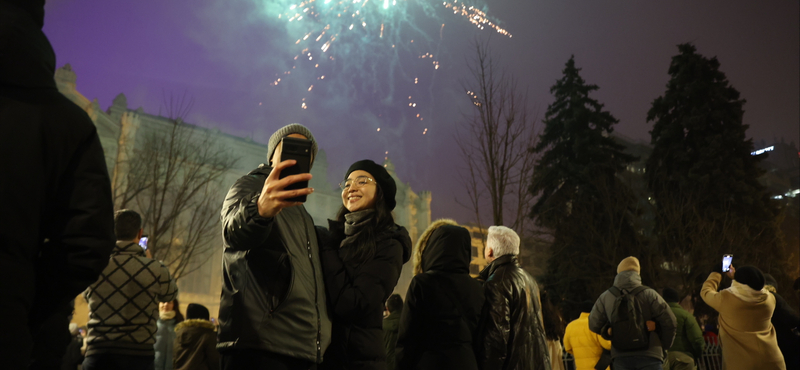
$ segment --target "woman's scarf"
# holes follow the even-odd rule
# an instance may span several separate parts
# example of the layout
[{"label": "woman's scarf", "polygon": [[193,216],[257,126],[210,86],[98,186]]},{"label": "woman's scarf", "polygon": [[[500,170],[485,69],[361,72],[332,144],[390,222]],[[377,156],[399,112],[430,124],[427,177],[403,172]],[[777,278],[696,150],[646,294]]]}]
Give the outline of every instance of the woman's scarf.
[{"label": "woman's scarf", "polygon": [[768,293],[765,289],[759,290],[755,290],[749,286],[741,283],[735,280],[733,280],[731,287],[727,289],[740,299],[746,302],[761,302]]},{"label": "woman's scarf", "polygon": [[352,243],[357,239],[359,235],[363,230],[365,225],[369,223],[373,219],[375,211],[374,209],[368,209],[366,210],[358,211],[345,214],[344,231],[345,237],[340,244],[340,248]]},{"label": "woman's scarf", "polygon": [[159,314],[159,318],[163,321],[174,319],[176,315],[175,311],[160,311]]}]

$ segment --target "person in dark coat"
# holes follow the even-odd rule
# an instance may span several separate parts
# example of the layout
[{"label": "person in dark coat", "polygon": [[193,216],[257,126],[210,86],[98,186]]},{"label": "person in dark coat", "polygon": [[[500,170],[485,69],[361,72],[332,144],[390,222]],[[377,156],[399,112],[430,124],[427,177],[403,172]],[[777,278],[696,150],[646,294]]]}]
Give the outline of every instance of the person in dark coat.
[{"label": "person in dark coat", "polygon": [[784,298],[777,294],[777,283],[773,276],[769,274],[764,274],[766,284],[765,287],[775,298],[776,303],[771,322],[775,328],[778,345],[784,357],[786,369],[800,369],[800,337],[797,333],[797,329],[800,324],[800,315],[788,305]]},{"label": "person in dark coat", "polygon": [[329,220],[329,234],[322,251],[322,261],[329,306],[333,324],[331,343],[320,369],[375,369],[386,370],[386,354],[383,345],[382,316],[385,301],[389,297],[398,281],[403,264],[409,260],[412,244],[406,229],[394,223],[391,213],[396,204],[395,198],[396,184],[385,168],[370,160],[362,160],[350,166],[341,185],[343,206],[338,213],[336,220]]},{"label": "person in dark coat", "polygon": [[488,230],[486,246],[484,253],[485,257],[490,263],[479,273],[479,279],[483,280],[486,300],[482,314],[478,337],[480,341],[476,354],[481,370],[550,370],[551,366],[543,324],[539,291],[536,281],[520,267],[517,258],[520,240],[515,231],[503,226],[491,226]]},{"label": "person in dark coat", "polygon": [[403,300],[399,294],[394,294],[386,301],[386,308],[389,314],[383,321],[384,343],[386,354],[387,370],[396,370],[396,361],[395,350],[398,337],[399,325],[400,318],[403,307]]},{"label": "person in dark coat", "polygon": [[293,175],[280,179],[281,171],[296,164],[294,160],[281,161],[283,137],[311,140],[311,165],[317,152],[317,143],[309,129],[299,124],[290,124],[279,129],[270,137],[268,151],[271,166],[263,164],[233,184],[227,194],[221,210],[223,242],[223,280],[220,304],[218,345],[223,369],[265,368],[305,370],[320,362],[330,342],[331,325],[326,308],[326,298],[320,261],[318,235],[312,218],[301,203],[287,200],[295,197],[312,194],[313,188],[285,190],[288,185],[312,179],[310,173]]},{"label": "person in dark coat", "polygon": [[173,344],[174,354],[174,370],[219,370],[219,356],[216,346],[216,340],[215,325],[209,321],[209,310],[200,304],[190,303],[187,308],[186,320],[175,326],[176,337]]},{"label": "person in dark coat", "polygon": [[[115,245],[111,188],[104,155],[95,126],[86,112],[58,92],[54,78],[55,54],[43,31],[44,0],[0,0],[0,178],[0,200],[2,207],[0,218],[0,316],[4,318],[9,334],[0,339],[3,369],[59,368],[70,338],[67,319],[72,311],[71,301],[97,278],[109,261],[109,256]],[[34,344],[37,355],[31,363]]]},{"label": "person in dark coat", "polygon": [[421,252],[422,273],[413,277],[408,289],[401,319],[396,353],[398,370],[422,369],[437,370],[478,370],[478,364],[473,351],[474,340],[484,302],[483,286],[469,275],[469,265],[471,257],[471,237],[468,230],[452,223],[437,223],[431,225],[421,238],[416,250]]}]

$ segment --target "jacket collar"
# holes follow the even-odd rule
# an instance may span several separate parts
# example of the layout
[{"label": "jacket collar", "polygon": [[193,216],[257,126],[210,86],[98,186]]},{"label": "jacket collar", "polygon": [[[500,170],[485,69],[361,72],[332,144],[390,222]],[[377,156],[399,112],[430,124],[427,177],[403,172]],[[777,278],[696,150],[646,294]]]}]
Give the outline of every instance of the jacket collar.
[{"label": "jacket collar", "polygon": [[667,302],[670,307],[673,308],[682,308],[679,303],[675,302]]},{"label": "jacket collar", "polygon": [[176,325],[174,329],[176,332],[183,328],[188,327],[192,327],[203,328],[216,331],[216,328],[214,324],[207,320],[201,319],[188,319]]},{"label": "jacket collar", "polygon": [[486,281],[490,278],[499,267],[511,264],[518,266],[517,256],[509,254],[510,255],[504,255],[497,258],[480,272],[479,276],[481,280]]},{"label": "jacket collar", "polygon": [[614,286],[622,290],[630,290],[642,285],[642,282],[640,274],[634,271],[630,270],[628,271],[623,271],[617,274],[614,280]]},{"label": "jacket collar", "polygon": [[145,256],[145,252],[143,248],[137,243],[129,240],[125,241],[121,240],[116,241],[116,246],[114,250],[114,254],[136,255]]}]

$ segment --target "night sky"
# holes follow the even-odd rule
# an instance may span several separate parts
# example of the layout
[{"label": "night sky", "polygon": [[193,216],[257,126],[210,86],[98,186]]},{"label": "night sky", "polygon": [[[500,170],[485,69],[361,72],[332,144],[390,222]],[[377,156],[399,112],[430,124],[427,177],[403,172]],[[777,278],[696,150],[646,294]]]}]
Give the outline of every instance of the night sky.
[{"label": "night sky", "polygon": [[[467,199],[457,171],[463,164],[453,137],[471,108],[461,86],[467,75],[466,62],[474,53],[471,43],[488,37],[496,59],[528,89],[530,106],[541,118],[552,99],[549,91],[572,54],[585,80],[601,88],[593,95],[620,121],[615,131],[630,138],[649,141],[650,124],[645,121],[651,101],[665,92],[668,66],[680,43],[693,42],[701,55],[718,57],[723,72],[746,101],[744,121],[751,126],[747,134],[758,142],[780,137],[797,142],[800,135],[800,1],[672,1],[668,2],[469,0],[514,37],[509,38],[487,27],[482,31],[444,5],[461,5],[462,1],[376,0],[351,4],[315,2],[317,17],[304,12],[299,0],[190,0],[155,1],[47,0],[44,30],[56,51],[58,68],[69,62],[77,75],[77,90],[106,109],[117,94],[125,93],[130,108],[143,107],[148,114],[165,113],[164,97],[188,95],[195,101],[186,121],[266,143],[271,132],[287,123],[296,122],[309,126],[328,155],[329,178],[332,188],[352,162],[366,158],[381,162],[387,155],[396,166],[398,176],[416,191],[429,190],[433,192],[432,215],[467,222],[471,213],[456,203]],[[323,51],[325,41],[336,35],[336,39]],[[359,8],[357,18],[349,13]],[[378,32],[384,23],[383,38]]]}]

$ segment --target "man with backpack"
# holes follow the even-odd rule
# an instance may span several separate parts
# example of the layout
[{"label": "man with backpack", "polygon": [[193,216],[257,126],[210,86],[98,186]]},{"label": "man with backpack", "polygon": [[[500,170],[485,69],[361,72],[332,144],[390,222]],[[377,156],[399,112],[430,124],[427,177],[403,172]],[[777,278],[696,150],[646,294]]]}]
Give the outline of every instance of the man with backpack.
[{"label": "man with backpack", "polygon": [[[641,284],[639,259],[631,256],[622,260],[618,267],[613,286],[601,294],[595,304],[589,317],[589,330],[611,339],[612,344],[611,353],[614,370],[663,370],[664,351],[671,347],[676,331],[676,319],[671,309],[661,296],[654,290]],[[646,321],[656,322],[656,329],[650,332]]]}]

